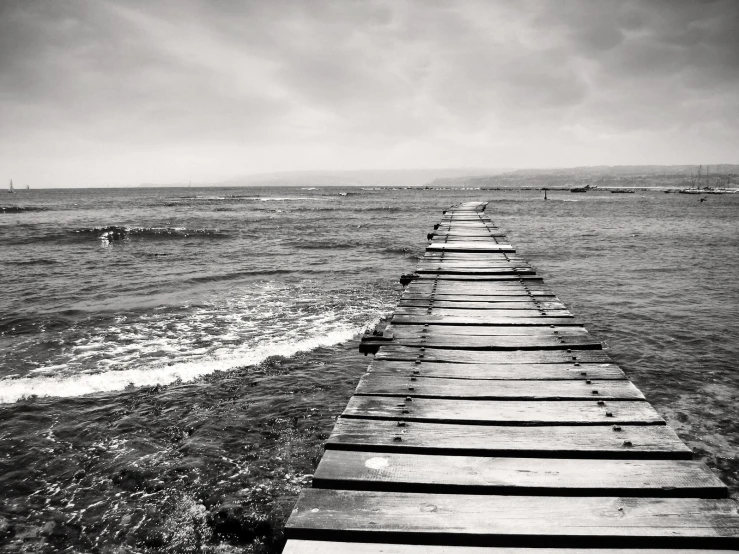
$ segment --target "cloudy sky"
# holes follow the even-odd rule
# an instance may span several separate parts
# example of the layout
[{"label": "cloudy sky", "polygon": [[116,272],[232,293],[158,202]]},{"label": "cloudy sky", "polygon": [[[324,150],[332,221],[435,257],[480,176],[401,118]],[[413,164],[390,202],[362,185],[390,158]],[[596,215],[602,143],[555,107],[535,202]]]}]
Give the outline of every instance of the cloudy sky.
[{"label": "cloudy sky", "polygon": [[399,0],[261,0],[0,0],[0,178],[40,186],[74,186],[152,182],[210,182],[253,173],[290,170],[485,167],[565,167],[578,165],[739,163],[739,2],[735,0],[550,0],[481,1]]}]

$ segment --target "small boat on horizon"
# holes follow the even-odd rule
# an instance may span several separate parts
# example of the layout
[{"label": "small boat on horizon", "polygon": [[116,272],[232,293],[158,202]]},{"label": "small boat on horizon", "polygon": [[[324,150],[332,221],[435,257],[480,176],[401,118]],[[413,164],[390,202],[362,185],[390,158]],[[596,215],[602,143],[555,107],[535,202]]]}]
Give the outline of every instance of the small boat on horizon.
[{"label": "small boat on horizon", "polygon": [[10,181],[9,188],[8,192],[10,193],[14,193],[15,192],[12,179]]}]

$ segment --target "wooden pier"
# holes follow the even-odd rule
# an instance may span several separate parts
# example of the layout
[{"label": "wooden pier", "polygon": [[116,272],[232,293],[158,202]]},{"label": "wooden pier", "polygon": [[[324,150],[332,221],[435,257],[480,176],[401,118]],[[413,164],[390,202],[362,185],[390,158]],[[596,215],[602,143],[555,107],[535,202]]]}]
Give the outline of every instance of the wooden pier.
[{"label": "wooden pier", "polygon": [[538,554],[628,552],[701,551],[739,549],[739,517],[725,485],[703,464],[692,459],[693,455],[602,348],[510,245],[484,212],[485,203],[467,203],[448,209],[435,229],[416,273],[402,278],[407,285],[391,321],[382,336],[366,336],[360,349],[376,355],[332,432],[310,488],[303,491],[288,522],[285,554]]}]

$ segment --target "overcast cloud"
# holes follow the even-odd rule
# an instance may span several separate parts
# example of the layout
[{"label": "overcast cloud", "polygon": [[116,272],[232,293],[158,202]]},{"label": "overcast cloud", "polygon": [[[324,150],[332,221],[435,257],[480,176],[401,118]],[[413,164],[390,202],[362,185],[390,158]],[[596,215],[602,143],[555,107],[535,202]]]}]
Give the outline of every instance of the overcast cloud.
[{"label": "overcast cloud", "polygon": [[288,170],[471,167],[562,167],[578,165],[738,163],[739,140],[739,1],[580,0],[576,1],[302,1],[180,0],[107,2],[96,0],[0,0],[0,176],[33,186],[127,184],[143,182],[214,181],[251,173]]}]

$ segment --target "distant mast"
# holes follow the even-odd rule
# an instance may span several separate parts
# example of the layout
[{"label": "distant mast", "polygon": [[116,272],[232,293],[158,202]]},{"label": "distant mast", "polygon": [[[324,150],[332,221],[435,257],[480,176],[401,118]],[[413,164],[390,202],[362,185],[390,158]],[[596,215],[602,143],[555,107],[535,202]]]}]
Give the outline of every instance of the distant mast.
[{"label": "distant mast", "polygon": [[12,178],[10,181],[9,188],[8,192],[11,193],[15,193],[14,188]]}]

